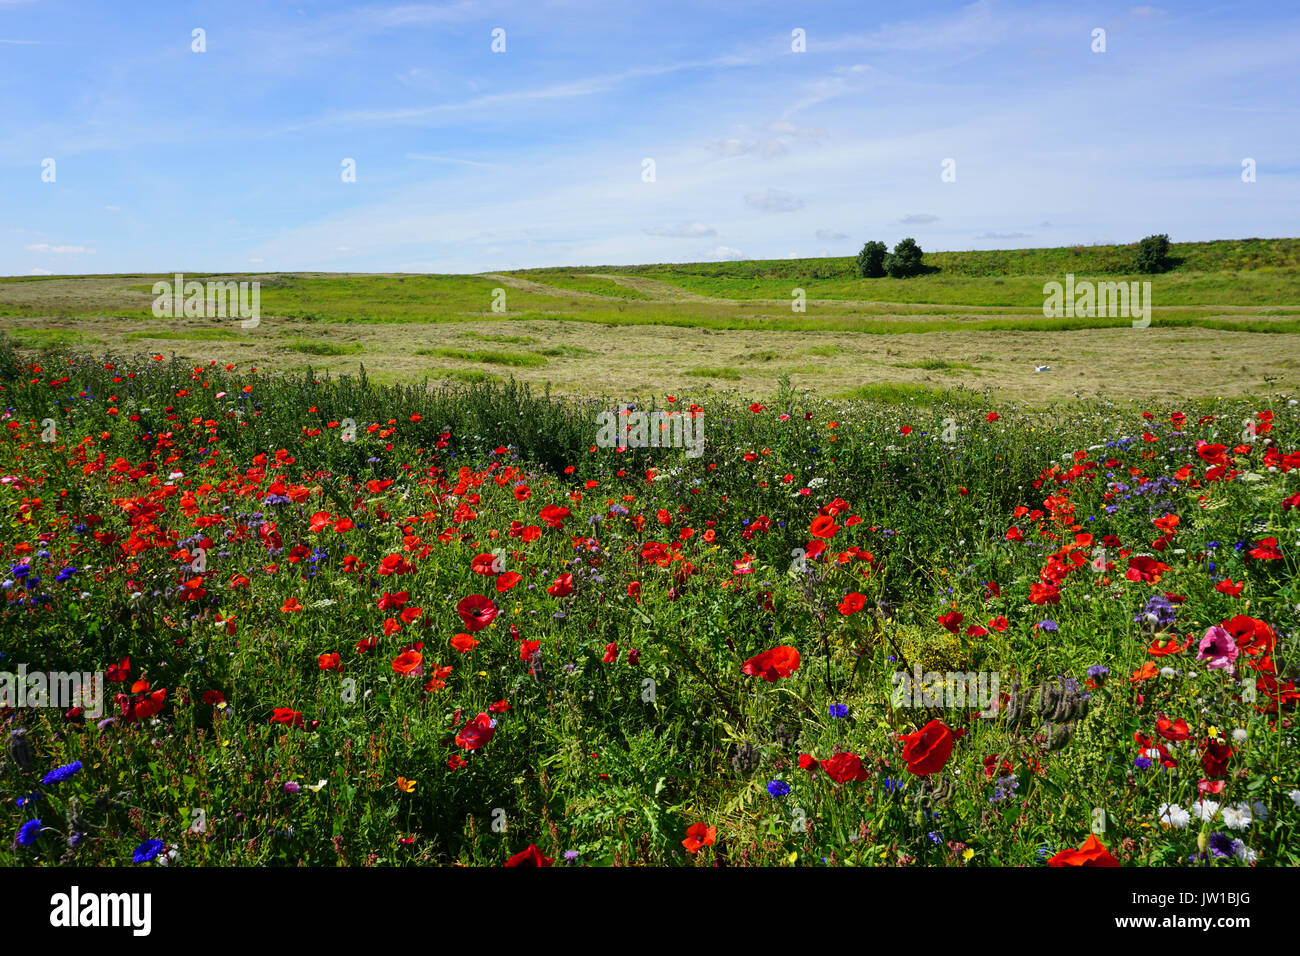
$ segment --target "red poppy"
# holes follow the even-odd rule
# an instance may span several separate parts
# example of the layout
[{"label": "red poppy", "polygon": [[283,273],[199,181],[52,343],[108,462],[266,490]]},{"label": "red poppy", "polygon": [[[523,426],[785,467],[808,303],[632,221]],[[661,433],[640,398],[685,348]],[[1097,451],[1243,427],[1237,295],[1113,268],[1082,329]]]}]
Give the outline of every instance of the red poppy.
[{"label": "red poppy", "polygon": [[1162,737],[1171,741],[1184,741],[1192,737],[1187,721],[1182,717],[1172,721],[1163,714],[1157,714],[1156,731]]},{"label": "red poppy", "polygon": [[467,722],[456,735],[456,743],[463,748],[471,751],[479,749],[486,745],[492,738],[495,733],[495,729],[492,725],[493,721],[486,712],[481,712],[472,720]]},{"label": "red poppy", "polygon": [[502,573],[496,579],[495,586],[498,593],[504,593],[509,590],[518,583],[522,579],[521,575],[512,571]]},{"label": "red poppy", "polygon": [[548,594],[558,598],[562,598],[571,595],[574,591],[572,574],[568,573],[564,573],[557,577],[554,583],[546,589]]},{"label": "red poppy", "polygon": [[449,641],[452,648],[463,654],[469,652],[478,644],[477,640],[467,633],[458,633]]},{"label": "red poppy", "polygon": [[1231,634],[1240,650],[1252,656],[1270,652],[1274,649],[1276,638],[1270,626],[1264,621],[1243,615],[1238,615],[1219,624]]},{"label": "red poppy", "polygon": [[963,613],[954,611],[937,617],[938,622],[947,630],[955,635],[964,619]]},{"label": "red poppy", "polygon": [[416,672],[422,664],[422,655],[416,650],[407,650],[394,659],[392,666],[394,672],[404,676],[408,676]]},{"label": "red poppy", "polygon": [[834,518],[828,515],[819,515],[813,519],[810,528],[810,533],[815,537],[826,539],[833,538],[840,528],[835,522]]},{"label": "red poppy", "polygon": [[618,656],[618,650],[616,642],[611,642],[606,645],[602,659],[602,663],[608,664],[617,662]]},{"label": "red poppy", "polygon": [[1089,836],[1080,848],[1063,850],[1051,858],[1048,862],[1051,867],[1119,867],[1119,863],[1107,850],[1095,834]]},{"label": "red poppy", "polygon": [[965,730],[953,731],[937,718],[932,720],[918,732],[899,736],[905,744],[901,755],[906,762],[908,771],[919,776],[931,774],[940,771],[950,757],[956,739],[964,734]]},{"label": "red poppy", "polygon": [[710,827],[702,822],[697,822],[687,829],[687,835],[682,844],[690,854],[697,854],[702,847],[715,845],[717,831],[715,827]]},{"label": "red poppy", "polygon": [[787,645],[779,645],[746,661],[742,667],[742,673],[748,676],[761,676],[765,681],[773,683],[780,678],[787,677],[799,668],[801,660],[797,649]]},{"label": "red poppy", "polygon": [[838,605],[838,609],[841,614],[847,616],[861,610],[865,605],[866,597],[858,592],[849,592]]},{"label": "red poppy", "polygon": [[869,776],[858,755],[848,752],[835,754],[832,758],[821,761],[821,766],[832,780],[838,783],[868,780]]},{"label": "red poppy", "polygon": [[1129,565],[1125,575],[1127,580],[1149,583],[1158,583],[1163,573],[1170,570],[1169,566],[1148,556],[1130,556]]},{"label": "red poppy", "polygon": [[1048,584],[1033,582],[1030,589],[1030,602],[1035,605],[1058,604],[1060,600],[1059,588],[1054,584]]},{"label": "red poppy", "polygon": [[530,843],[526,849],[510,857],[504,865],[508,867],[551,867],[554,859],[544,856],[534,844]]},{"label": "red poppy", "polygon": [[461,618],[464,626],[469,633],[475,633],[488,627],[499,613],[498,609],[490,599],[482,595],[475,594],[464,598],[456,605],[456,611]]},{"label": "red poppy", "polygon": [[1226,775],[1230,758],[1235,751],[1225,741],[1214,739],[1205,742],[1202,746],[1201,763],[1207,777],[1212,778],[1222,777]]}]

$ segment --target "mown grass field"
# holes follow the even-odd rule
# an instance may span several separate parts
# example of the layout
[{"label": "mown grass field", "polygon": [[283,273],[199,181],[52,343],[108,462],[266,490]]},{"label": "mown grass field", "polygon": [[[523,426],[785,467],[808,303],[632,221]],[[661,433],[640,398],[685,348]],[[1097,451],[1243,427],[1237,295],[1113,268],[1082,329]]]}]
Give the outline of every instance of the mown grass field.
[{"label": "mown grass field", "polygon": [[[1154,276],[1132,275],[1130,246],[929,254],[928,274],[910,279],[853,279],[851,258],[614,267],[575,267],[472,276],[249,275],[261,283],[261,324],[248,330],[233,320],[153,317],[151,283],[171,276],[30,277],[0,280],[0,327],[29,350],[60,343],[174,354],[195,362],[232,357],[269,369],[356,373],[363,366],[375,381],[501,381],[509,376],[562,393],[640,398],[689,389],[771,395],[782,375],[827,397],[898,388],[910,395],[964,391],[1037,402],[1106,398],[1239,396],[1295,386],[1300,376],[1300,240],[1282,239],[1173,244],[1173,270]],[[1151,327],[1137,330],[1126,317],[1043,318],[1043,285],[1070,272],[1078,278],[1152,282]],[[794,289],[805,291],[806,312],[791,310]],[[504,311],[493,311],[494,290],[504,290]]]}]

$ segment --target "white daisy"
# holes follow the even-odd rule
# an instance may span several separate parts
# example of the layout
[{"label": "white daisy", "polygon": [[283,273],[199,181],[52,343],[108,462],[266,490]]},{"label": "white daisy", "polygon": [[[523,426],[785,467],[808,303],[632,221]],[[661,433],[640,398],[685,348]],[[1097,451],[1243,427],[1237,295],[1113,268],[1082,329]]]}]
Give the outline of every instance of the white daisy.
[{"label": "white daisy", "polygon": [[1219,810],[1219,803],[1211,800],[1200,800],[1193,804],[1190,812],[1200,820],[1205,821],[1211,821]]},{"label": "white daisy", "polygon": [[1242,803],[1233,806],[1223,808],[1222,813],[1224,824],[1232,829],[1244,829],[1250,826],[1252,819],[1250,804]]},{"label": "white daisy", "polygon": [[1162,804],[1158,811],[1158,821],[1180,828],[1188,825],[1191,818],[1189,813],[1175,804]]}]

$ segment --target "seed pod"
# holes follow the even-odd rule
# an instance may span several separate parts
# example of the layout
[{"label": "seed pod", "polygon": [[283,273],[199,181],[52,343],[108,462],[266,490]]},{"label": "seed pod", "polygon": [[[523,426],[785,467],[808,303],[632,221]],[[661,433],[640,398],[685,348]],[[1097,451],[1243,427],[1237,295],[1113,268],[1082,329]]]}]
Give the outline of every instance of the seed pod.
[{"label": "seed pod", "polygon": [[30,744],[27,739],[25,729],[20,728],[11,732],[6,742],[6,752],[15,765],[23,772],[29,772],[32,766],[32,753]]}]

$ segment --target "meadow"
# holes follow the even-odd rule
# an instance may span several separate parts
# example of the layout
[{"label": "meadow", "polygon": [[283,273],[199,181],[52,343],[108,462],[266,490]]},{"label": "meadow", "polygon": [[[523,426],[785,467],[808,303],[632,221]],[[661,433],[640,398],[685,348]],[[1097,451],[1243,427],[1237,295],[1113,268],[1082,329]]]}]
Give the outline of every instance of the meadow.
[{"label": "meadow", "polygon": [[[0,779],[0,863],[23,865],[258,865],[1280,866],[1300,864],[1300,758],[1297,753],[1300,485],[1300,399],[1295,380],[1295,240],[1178,248],[1175,272],[1152,278],[1157,301],[1151,328],[1044,320],[1039,269],[1115,276],[1125,260],[1098,250],[928,256],[938,273],[873,287],[843,276],[841,260],[608,268],[465,276],[276,276],[263,283],[261,324],[151,316],[148,276],[0,280],[0,517],[0,673],[104,674],[106,694],[70,707],[0,705],[6,742]],[[705,442],[698,458],[677,447],[609,447],[598,438],[599,413],[627,406],[691,418]],[[791,280],[809,291],[807,315],[789,312]],[[492,289],[505,287],[508,312],[491,312]]]}]

